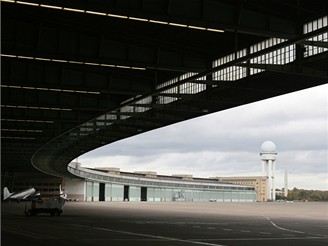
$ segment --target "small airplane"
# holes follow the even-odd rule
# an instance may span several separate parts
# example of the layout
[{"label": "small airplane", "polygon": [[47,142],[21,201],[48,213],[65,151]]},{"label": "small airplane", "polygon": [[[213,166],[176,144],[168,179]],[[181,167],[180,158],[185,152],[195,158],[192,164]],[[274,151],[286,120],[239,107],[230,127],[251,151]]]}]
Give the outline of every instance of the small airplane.
[{"label": "small airplane", "polygon": [[30,188],[17,192],[10,193],[7,187],[4,187],[3,192],[3,200],[9,199],[12,200],[16,200],[18,203],[21,200],[25,200],[31,196],[35,193],[35,189],[34,188]]}]

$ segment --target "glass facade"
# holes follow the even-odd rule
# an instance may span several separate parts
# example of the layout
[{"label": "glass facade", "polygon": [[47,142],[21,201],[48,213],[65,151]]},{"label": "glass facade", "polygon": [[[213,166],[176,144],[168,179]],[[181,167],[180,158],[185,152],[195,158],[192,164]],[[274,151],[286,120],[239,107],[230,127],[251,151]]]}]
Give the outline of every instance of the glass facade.
[{"label": "glass facade", "polygon": [[92,201],[93,195],[93,182],[89,181],[86,181],[86,201]]},{"label": "glass facade", "polygon": [[106,183],[105,186],[105,201],[111,201],[112,197],[112,185],[110,183]]},{"label": "glass facade", "polygon": [[123,201],[124,195],[124,184],[120,185],[121,184],[112,184],[112,194],[111,201]]},{"label": "glass facade", "polygon": [[129,189],[129,201],[141,201],[141,187],[136,187],[130,186]]}]

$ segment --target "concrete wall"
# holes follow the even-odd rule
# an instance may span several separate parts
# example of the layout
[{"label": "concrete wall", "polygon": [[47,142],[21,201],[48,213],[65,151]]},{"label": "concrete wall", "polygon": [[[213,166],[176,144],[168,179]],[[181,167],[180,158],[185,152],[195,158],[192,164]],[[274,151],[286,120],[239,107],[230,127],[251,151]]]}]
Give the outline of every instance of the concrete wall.
[{"label": "concrete wall", "polygon": [[81,179],[64,179],[63,184],[64,182],[63,186],[64,192],[67,193],[68,198],[78,199],[81,201],[85,201],[86,188],[85,185],[85,180]]}]

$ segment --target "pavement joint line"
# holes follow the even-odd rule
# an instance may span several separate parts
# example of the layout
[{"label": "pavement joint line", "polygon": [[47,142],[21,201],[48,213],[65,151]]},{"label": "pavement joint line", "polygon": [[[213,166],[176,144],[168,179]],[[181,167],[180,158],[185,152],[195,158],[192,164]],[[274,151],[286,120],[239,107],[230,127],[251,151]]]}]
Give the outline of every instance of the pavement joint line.
[{"label": "pavement joint line", "polygon": [[187,243],[200,245],[215,246],[227,246],[225,245],[219,244],[215,244],[197,241],[194,241],[186,239],[181,239],[168,237],[162,236],[153,235],[140,233],[128,232],[129,231],[114,230],[106,228],[97,227],[81,225],[77,224],[72,224],[70,225],[81,227],[85,227],[94,229],[99,230],[107,231],[111,232],[124,234],[129,235],[139,236],[144,237],[156,239],[161,239],[169,241],[183,242]]},{"label": "pavement joint line", "polygon": [[39,240],[42,239],[56,239],[56,237],[46,236],[31,232],[18,230],[19,229],[15,228],[2,227],[1,230],[7,232],[19,235],[21,236],[30,238]]}]

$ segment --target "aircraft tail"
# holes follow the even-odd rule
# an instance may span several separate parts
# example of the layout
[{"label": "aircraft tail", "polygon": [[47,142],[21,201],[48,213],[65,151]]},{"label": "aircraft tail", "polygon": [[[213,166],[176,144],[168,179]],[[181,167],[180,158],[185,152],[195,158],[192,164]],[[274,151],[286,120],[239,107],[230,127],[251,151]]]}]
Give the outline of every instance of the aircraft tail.
[{"label": "aircraft tail", "polygon": [[66,200],[67,198],[67,194],[63,192],[65,191],[62,190],[62,186],[60,185],[59,185],[60,197]]},{"label": "aircraft tail", "polygon": [[10,193],[7,187],[4,187],[3,192],[3,200],[5,200],[10,197],[13,193]]}]

